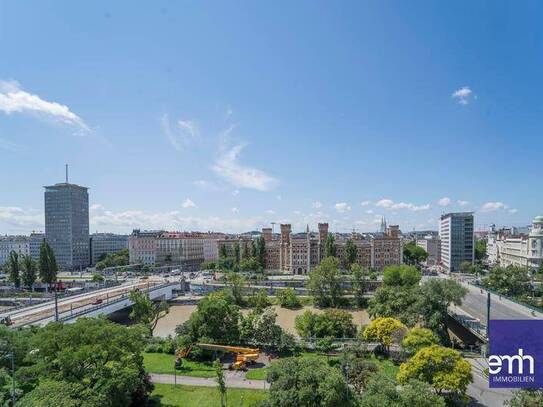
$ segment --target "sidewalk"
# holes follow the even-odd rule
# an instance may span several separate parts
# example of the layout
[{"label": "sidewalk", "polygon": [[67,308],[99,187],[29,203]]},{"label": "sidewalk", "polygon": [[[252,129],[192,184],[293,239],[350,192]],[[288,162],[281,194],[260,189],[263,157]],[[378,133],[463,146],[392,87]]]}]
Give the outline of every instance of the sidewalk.
[{"label": "sidewalk", "polygon": [[[153,383],[176,384],[207,387],[216,387],[217,383],[215,378],[205,378],[186,376],[176,376],[168,374],[157,374],[151,373],[150,378]],[[260,390],[268,389],[269,387],[268,383],[264,380],[249,380],[244,378],[244,372],[232,372],[228,371],[225,372],[226,386],[230,388],[261,389]]]}]

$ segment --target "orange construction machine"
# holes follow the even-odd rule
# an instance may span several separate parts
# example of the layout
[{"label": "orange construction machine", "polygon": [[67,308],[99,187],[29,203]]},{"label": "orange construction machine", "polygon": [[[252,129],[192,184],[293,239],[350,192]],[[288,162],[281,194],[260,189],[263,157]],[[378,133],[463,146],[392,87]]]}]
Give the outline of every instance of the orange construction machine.
[{"label": "orange construction machine", "polygon": [[[247,365],[255,362],[260,357],[260,352],[258,348],[251,348],[232,346],[201,343],[197,343],[196,346],[208,350],[235,353],[235,361],[230,364],[229,368],[235,370],[241,370],[246,369]],[[176,364],[181,364],[181,359],[187,357],[192,349],[192,345],[178,350],[176,353]]]}]

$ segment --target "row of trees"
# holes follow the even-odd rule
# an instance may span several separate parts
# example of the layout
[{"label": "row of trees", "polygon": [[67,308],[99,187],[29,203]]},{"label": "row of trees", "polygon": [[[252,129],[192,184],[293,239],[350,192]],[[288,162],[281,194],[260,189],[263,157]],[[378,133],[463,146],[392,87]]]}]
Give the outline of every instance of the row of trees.
[{"label": "row of trees", "polygon": [[115,253],[104,253],[96,264],[96,267],[99,271],[109,267],[114,267],[125,266],[129,264],[129,253],[128,249],[123,249]]},{"label": "row of trees", "polygon": [[50,284],[56,281],[58,268],[53,250],[48,243],[43,242],[40,247],[40,253],[39,262],[37,262],[29,255],[20,255],[14,251],[10,252],[8,261],[6,266],[9,279],[18,289],[22,286],[32,289],[38,277],[44,284]]}]

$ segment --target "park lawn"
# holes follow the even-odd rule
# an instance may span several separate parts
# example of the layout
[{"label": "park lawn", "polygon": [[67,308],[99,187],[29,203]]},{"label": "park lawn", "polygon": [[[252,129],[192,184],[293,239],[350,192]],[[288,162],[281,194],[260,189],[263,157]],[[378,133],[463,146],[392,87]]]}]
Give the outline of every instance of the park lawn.
[{"label": "park lawn", "polygon": [[[380,359],[373,356],[369,359],[377,364],[383,374],[392,379],[395,380],[397,374],[400,368],[391,361],[392,360],[386,359]],[[251,369],[246,373],[246,378],[250,380],[265,380],[267,376],[268,367],[264,367],[256,369]],[[305,358],[311,358],[327,360],[328,362],[332,362],[332,364],[339,362],[339,357],[334,356],[330,357],[323,355],[311,352],[304,352],[298,357]]]},{"label": "park lawn", "polygon": [[[161,374],[174,374],[175,355],[160,353],[149,353],[143,353],[144,365],[147,372]],[[205,377],[203,378],[215,377],[215,371],[211,362],[201,362],[184,359],[183,358],[182,367],[176,370],[176,374],[180,375],[196,377]]]},{"label": "park lawn", "polygon": [[[151,406],[174,407],[213,407],[220,406],[220,395],[217,387],[203,387],[182,385],[162,384],[155,383],[151,398],[152,402]],[[268,391],[252,389],[247,389],[227,388],[227,397],[228,405],[233,406],[250,406],[267,398]]]}]

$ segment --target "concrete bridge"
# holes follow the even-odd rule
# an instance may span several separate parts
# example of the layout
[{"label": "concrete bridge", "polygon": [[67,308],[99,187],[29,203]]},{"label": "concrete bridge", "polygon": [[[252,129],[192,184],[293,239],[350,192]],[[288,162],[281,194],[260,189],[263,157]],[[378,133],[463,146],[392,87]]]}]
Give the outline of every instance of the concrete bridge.
[{"label": "concrete bridge", "polygon": [[65,298],[59,298],[56,308],[53,300],[36,306],[32,306],[4,314],[3,317],[9,316],[12,322],[12,326],[19,327],[34,325],[42,326],[56,320],[68,323],[74,322],[81,317],[91,317],[99,315],[108,315],[133,305],[128,297],[130,292],[136,289],[148,293],[152,300],[170,300],[173,296],[173,290],[179,288],[179,282],[149,281],[140,280],[119,286]]},{"label": "concrete bridge", "polygon": [[534,320],[543,319],[543,311],[523,305],[505,297],[488,291],[480,287],[474,285],[466,281],[457,280],[468,292],[464,298],[461,306],[451,306],[449,309],[449,315],[462,325],[467,328],[485,344],[487,341],[487,305],[488,297],[490,294],[490,320]]}]

